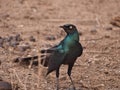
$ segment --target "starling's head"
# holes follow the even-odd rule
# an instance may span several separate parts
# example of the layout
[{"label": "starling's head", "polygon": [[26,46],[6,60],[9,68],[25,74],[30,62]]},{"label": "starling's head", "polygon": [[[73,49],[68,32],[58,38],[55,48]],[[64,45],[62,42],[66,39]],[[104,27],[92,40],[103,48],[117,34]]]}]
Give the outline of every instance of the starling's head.
[{"label": "starling's head", "polygon": [[63,28],[67,34],[70,34],[75,32],[76,30],[77,32],[76,26],[72,24],[66,24],[62,26],[59,27],[62,28]]}]

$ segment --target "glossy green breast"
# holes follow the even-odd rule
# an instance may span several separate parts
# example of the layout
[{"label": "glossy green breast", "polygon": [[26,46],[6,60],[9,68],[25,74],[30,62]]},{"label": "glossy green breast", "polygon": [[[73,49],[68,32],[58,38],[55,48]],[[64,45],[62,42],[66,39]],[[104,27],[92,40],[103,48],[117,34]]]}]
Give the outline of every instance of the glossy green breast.
[{"label": "glossy green breast", "polygon": [[74,46],[76,41],[79,41],[79,36],[78,32],[74,32],[73,34],[70,34],[66,36],[66,39],[65,37],[63,44],[64,42],[63,47],[65,52],[68,52],[70,48]]}]

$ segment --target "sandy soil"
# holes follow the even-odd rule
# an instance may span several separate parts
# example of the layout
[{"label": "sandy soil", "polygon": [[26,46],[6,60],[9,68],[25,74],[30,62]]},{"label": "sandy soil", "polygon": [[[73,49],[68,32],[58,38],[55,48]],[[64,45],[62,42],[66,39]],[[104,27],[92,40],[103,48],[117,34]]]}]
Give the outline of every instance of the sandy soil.
[{"label": "sandy soil", "polygon": [[[13,90],[17,87],[18,90],[55,90],[55,73],[51,73],[46,79],[45,76],[46,68],[42,67],[41,65],[37,66],[33,66],[31,67],[19,64],[13,62],[14,58],[19,57],[31,56],[38,55],[40,49],[46,48],[54,45],[64,38],[65,34],[59,27],[59,26],[67,23],[71,23],[76,25],[78,29],[81,34],[80,37],[80,41],[84,48],[84,52],[82,56],[78,59],[72,71],[72,76],[77,90],[120,90],[120,28],[111,25],[110,22],[113,17],[120,16],[120,0],[0,0],[0,36],[3,38],[8,38],[17,34],[19,34],[22,39],[17,46],[18,47],[14,47],[14,48],[7,43],[5,43],[4,48],[0,47],[0,79],[10,82],[13,86]],[[60,72],[60,90],[64,90],[68,89],[70,85],[70,81],[66,73],[67,69],[67,66],[62,66]],[[24,45],[22,44],[26,44],[31,47],[24,51],[20,49],[20,45]],[[35,38],[35,42],[30,40],[31,35]],[[54,40],[49,40],[52,36]]]}]

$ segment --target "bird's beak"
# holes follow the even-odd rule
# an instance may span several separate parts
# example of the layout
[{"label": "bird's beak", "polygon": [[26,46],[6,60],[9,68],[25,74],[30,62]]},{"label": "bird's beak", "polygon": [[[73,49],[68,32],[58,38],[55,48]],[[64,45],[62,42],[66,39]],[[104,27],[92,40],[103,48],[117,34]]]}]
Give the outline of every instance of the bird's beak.
[{"label": "bird's beak", "polygon": [[64,28],[64,26],[59,26],[60,28]]}]

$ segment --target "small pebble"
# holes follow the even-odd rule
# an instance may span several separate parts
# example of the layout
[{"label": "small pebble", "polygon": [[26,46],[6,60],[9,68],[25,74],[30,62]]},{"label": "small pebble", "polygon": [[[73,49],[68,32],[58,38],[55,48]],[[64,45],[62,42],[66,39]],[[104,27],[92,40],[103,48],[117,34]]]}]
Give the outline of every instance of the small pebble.
[{"label": "small pebble", "polygon": [[8,42],[9,40],[9,39],[5,37],[4,39],[3,37],[4,42]]},{"label": "small pebble", "polygon": [[106,30],[113,30],[113,28],[111,27],[106,27]]},{"label": "small pebble", "polygon": [[15,39],[16,37],[16,41],[22,41],[22,39],[20,35],[21,34],[16,34]]},{"label": "small pebble", "polygon": [[15,47],[20,44],[19,43],[19,42],[14,40],[13,40],[9,42],[9,44],[11,47]]},{"label": "small pebble", "polygon": [[4,39],[0,38],[0,47],[3,47]]},{"label": "small pebble", "polygon": [[81,32],[79,32],[80,37],[82,35],[84,34]]},{"label": "small pebble", "polygon": [[20,57],[16,58],[13,60],[13,62],[18,63],[20,61]]},{"label": "small pebble", "polygon": [[93,34],[96,34],[97,32],[97,30],[96,29],[92,29],[90,32]]},{"label": "small pebble", "polygon": [[50,44],[45,44],[45,47],[50,48],[48,47],[52,47],[52,45]]},{"label": "small pebble", "polygon": [[26,49],[30,49],[31,48],[29,44],[25,44],[18,46],[18,50],[23,51],[21,52],[28,50]]},{"label": "small pebble", "polygon": [[105,38],[110,38],[110,36],[109,35],[105,35]]},{"label": "small pebble", "polygon": [[110,73],[106,71],[103,73],[108,74]]},{"label": "small pebble", "polygon": [[8,38],[8,42],[12,40],[15,40],[15,37],[13,36],[9,36]]},{"label": "small pebble", "polygon": [[35,42],[37,40],[32,36],[30,36],[29,39],[30,41]]},{"label": "small pebble", "polygon": [[119,49],[120,49],[120,45],[119,47],[116,48]]},{"label": "small pebble", "polygon": [[52,36],[48,36],[47,35],[46,40],[55,40],[56,38],[55,37],[51,35]]}]

